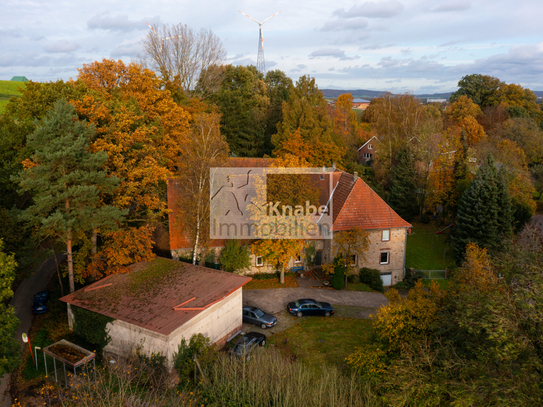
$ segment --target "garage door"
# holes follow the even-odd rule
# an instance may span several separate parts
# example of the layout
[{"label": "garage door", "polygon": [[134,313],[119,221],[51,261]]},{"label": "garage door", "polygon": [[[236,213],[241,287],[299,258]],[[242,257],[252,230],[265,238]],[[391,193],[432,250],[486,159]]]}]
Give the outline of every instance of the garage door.
[{"label": "garage door", "polygon": [[391,274],[381,274],[381,276],[380,276],[383,282],[383,286],[390,286],[391,284]]}]

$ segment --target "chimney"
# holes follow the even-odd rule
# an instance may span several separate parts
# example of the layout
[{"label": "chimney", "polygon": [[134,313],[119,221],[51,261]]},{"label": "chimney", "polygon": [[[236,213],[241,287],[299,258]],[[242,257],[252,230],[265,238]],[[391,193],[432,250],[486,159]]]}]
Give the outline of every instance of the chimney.
[{"label": "chimney", "polygon": [[353,182],[356,182],[358,178],[358,173],[356,172],[354,172],[353,177]]},{"label": "chimney", "polygon": [[335,161],[332,165],[332,171],[335,171],[336,169],[336,165]]}]

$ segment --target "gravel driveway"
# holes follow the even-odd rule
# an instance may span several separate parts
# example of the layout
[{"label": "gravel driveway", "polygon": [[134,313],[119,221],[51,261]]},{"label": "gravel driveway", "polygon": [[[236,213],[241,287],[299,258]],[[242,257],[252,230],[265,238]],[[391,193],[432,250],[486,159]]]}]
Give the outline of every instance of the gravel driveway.
[{"label": "gravel driveway", "polygon": [[382,305],[388,304],[388,300],[384,295],[380,293],[353,291],[339,291],[332,289],[321,289],[298,287],[296,288],[266,289],[257,289],[243,290],[243,305],[249,305],[256,306],[270,313],[276,314],[285,309],[288,303],[301,298],[311,298],[320,301],[328,302],[334,305],[346,305],[377,309]]}]

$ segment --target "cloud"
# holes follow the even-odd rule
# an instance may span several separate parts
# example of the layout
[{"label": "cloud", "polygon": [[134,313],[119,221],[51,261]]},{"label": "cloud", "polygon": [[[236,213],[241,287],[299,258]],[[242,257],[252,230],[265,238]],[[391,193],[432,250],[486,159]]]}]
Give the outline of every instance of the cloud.
[{"label": "cloud", "polygon": [[395,45],[394,43],[385,44],[377,43],[375,44],[369,44],[364,46],[360,46],[359,49],[359,50],[363,51],[364,50],[377,50],[389,48]]},{"label": "cloud", "polygon": [[402,4],[395,0],[377,2],[368,2],[353,6],[348,10],[341,8],[334,11],[333,15],[345,19],[349,19],[357,17],[380,18],[390,18],[399,14],[403,11],[404,7]]},{"label": "cloud", "polygon": [[16,38],[20,38],[23,36],[22,35],[19,30],[13,29],[0,29],[0,39],[3,38],[7,37]]},{"label": "cloud", "polygon": [[90,29],[100,29],[112,31],[128,32],[138,30],[147,29],[146,22],[147,21],[152,25],[160,22],[160,17],[156,17],[134,21],[129,20],[128,15],[121,15],[111,16],[103,14],[92,16],[87,22],[87,27]]},{"label": "cloud", "polygon": [[465,0],[452,0],[439,5],[439,6],[431,8],[430,11],[435,12],[453,12],[464,11],[470,8],[471,6],[470,2]]},{"label": "cloud", "polygon": [[126,56],[131,57],[135,57],[142,51],[142,47],[139,41],[135,43],[132,39],[131,41],[124,41],[120,44],[115,47],[111,52],[110,56],[116,58]]},{"label": "cloud", "polygon": [[60,40],[56,42],[45,46],[44,50],[49,53],[66,53],[74,51],[79,48],[78,44],[72,41],[64,40]]},{"label": "cloud", "polygon": [[309,54],[310,59],[312,59],[320,57],[332,57],[337,58],[340,60],[353,60],[361,58],[359,56],[355,56],[349,57],[345,55],[345,51],[341,50],[337,48],[322,48]]},{"label": "cloud", "polygon": [[290,70],[292,72],[298,72],[307,68],[307,65],[303,64],[298,64],[295,66],[297,67]]},{"label": "cloud", "polygon": [[320,28],[320,31],[334,31],[351,30],[355,30],[364,29],[368,27],[367,21],[361,18],[356,19],[350,19],[346,21],[344,20],[338,19],[327,22],[324,26]]}]

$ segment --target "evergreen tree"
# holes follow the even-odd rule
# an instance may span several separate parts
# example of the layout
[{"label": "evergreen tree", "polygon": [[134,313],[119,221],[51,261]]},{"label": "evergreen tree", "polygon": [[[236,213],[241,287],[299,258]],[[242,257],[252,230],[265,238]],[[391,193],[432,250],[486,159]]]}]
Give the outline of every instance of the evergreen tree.
[{"label": "evergreen tree", "polygon": [[3,240],[0,238],[0,378],[4,373],[12,371],[18,365],[20,358],[19,352],[20,348],[19,342],[16,339],[16,335],[19,321],[15,315],[15,310],[13,306],[6,304],[13,295],[12,286],[15,276],[15,271],[17,264],[13,255],[9,255],[3,251]]},{"label": "evergreen tree", "polygon": [[497,177],[498,197],[497,195],[498,215],[498,231],[503,236],[507,236],[512,234],[514,222],[512,201],[510,196],[508,178],[505,167],[502,167],[499,171]]},{"label": "evergreen tree", "polygon": [[410,222],[417,214],[418,210],[416,181],[416,177],[413,157],[410,151],[406,149],[400,149],[396,155],[396,164],[393,168],[392,172],[391,185],[389,196],[389,204],[401,217]]},{"label": "evergreen tree", "polygon": [[237,156],[248,157],[262,157],[269,148],[269,137],[266,138],[265,131],[267,110],[269,105],[269,99],[266,93],[266,87],[262,75],[253,68],[240,66],[236,67],[229,65],[226,69],[220,89],[212,97],[213,101],[217,104],[222,114],[221,123],[221,132],[226,138],[231,152]]},{"label": "evergreen tree", "polygon": [[474,179],[462,196],[458,209],[455,225],[455,230],[452,240],[456,256],[459,260],[464,256],[466,245],[470,242],[474,243],[483,248],[497,249],[504,235],[511,231],[511,210],[509,194],[503,173],[499,176],[493,157],[489,154],[487,161],[479,169]]},{"label": "evergreen tree", "polygon": [[26,168],[13,178],[21,185],[21,192],[30,192],[33,196],[33,204],[22,212],[21,218],[38,229],[39,234],[43,237],[56,239],[66,243],[70,292],[75,291],[72,252],[72,246],[79,233],[99,228],[114,228],[125,213],[113,206],[103,204],[105,195],[113,192],[119,180],[114,177],[108,177],[103,168],[108,156],[105,152],[92,153],[88,148],[95,133],[94,128],[78,120],[74,107],[64,99],[59,99],[34,132],[28,136],[27,145],[34,150],[34,157],[25,163]]}]

